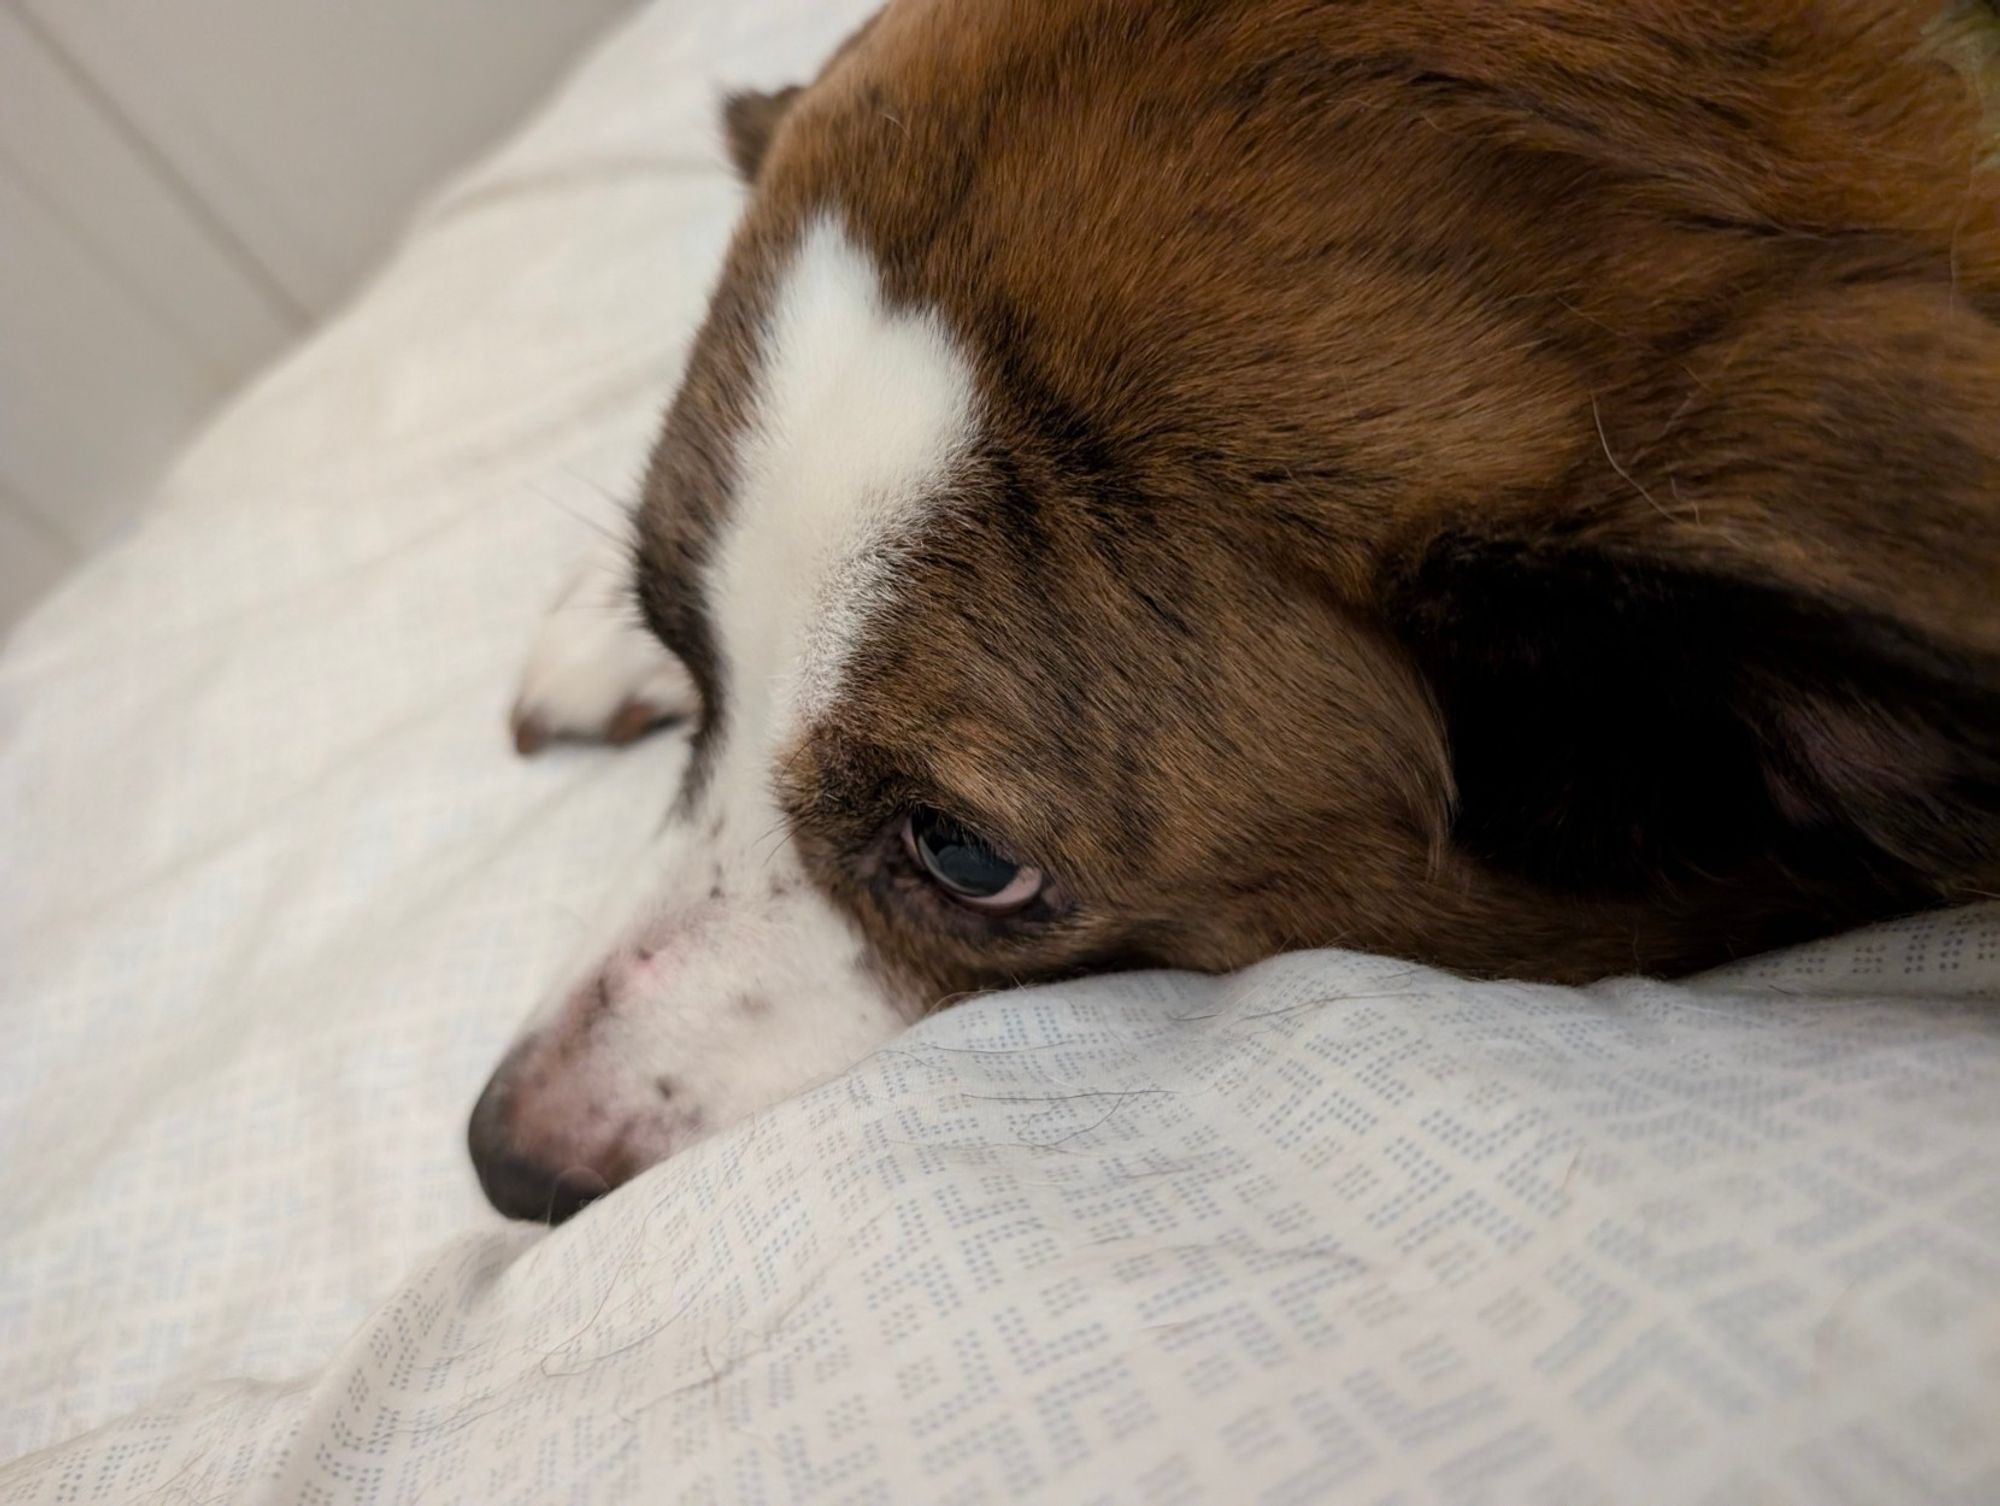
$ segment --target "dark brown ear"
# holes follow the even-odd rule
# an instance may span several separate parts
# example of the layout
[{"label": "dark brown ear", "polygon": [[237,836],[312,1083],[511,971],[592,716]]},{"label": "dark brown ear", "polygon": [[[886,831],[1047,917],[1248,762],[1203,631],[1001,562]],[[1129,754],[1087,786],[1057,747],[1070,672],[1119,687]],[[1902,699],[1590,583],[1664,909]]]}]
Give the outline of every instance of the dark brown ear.
[{"label": "dark brown ear", "polygon": [[721,112],[725,143],[732,165],[745,183],[753,181],[781,121],[801,91],[801,86],[791,86],[773,93],[747,91],[731,93],[725,98]]},{"label": "dark brown ear", "polygon": [[1453,838],[1476,857],[1561,888],[1621,892],[1792,872],[1823,886],[1909,894],[1911,901],[1978,894],[2000,876],[2000,657],[1936,642],[1899,621],[1771,584],[1586,547],[1451,535],[1437,539],[1393,599],[1400,631],[1427,675],[1445,721],[1458,799]]},{"label": "dark brown ear", "polygon": [[1561,887],[1639,892],[1707,885],[1792,885],[1828,896],[1829,916],[1849,919],[2000,887],[2000,331],[1944,288],[1887,285],[1789,297],[1734,324],[1717,360],[1695,354],[1686,388],[1614,395],[1585,412],[1594,452],[1561,502],[1456,519],[1412,542],[1383,581],[1392,623],[1429,678],[1447,725],[1459,802],[1454,837],[1474,856]]},{"label": "dark brown ear", "polygon": [[[755,179],[781,124],[805,86],[796,84],[773,92],[739,91],[726,95],[721,112],[725,143],[732,164],[745,184]],[[866,40],[880,15],[878,11],[847,36],[830,56],[818,77],[823,79]]]}]

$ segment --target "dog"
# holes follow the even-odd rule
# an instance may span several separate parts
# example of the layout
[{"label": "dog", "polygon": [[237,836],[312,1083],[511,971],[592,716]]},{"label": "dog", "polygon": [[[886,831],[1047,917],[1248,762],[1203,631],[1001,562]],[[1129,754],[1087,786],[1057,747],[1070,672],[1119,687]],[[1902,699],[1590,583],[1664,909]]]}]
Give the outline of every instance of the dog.
[{"label": "dog", "polygon": [[1519,5],[1373,0],[891,0],[806,86],[728,100],[724,133],[748,200],[618,553],[583,572],[534,647],[512,720],[518,749],[679,724],[690,742],[684,782],[622,911],[505,1057],[471,1117],[471,1153],[487,1196],[505,1214],[554,1221],[685,1145],[850,1065],[927,1012],[979,990],[1122,967],[1230,970],[1291,947],[1363,948],[1465,973],[1561,981],[1699,969],[1760,949],[2000,890],[2000,197],[1990,125],[1994,16],[1896,0],[1541,0]]}]

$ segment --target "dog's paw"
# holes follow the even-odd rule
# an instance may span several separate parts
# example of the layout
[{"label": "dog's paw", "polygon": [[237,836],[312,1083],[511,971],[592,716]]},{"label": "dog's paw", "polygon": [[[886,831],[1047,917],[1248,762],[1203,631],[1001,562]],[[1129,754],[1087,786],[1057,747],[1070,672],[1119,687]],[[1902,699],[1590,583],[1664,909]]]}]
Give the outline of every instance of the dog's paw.
[{"label": "dog's paw", "polygon": [[658,641],[636,614],[624,561],[594,558],[575,577],[542,624],[525,665],[509,719],[515,748],[523,756],[531,756],[558,739],[593,740],[623,746],[664,723],[690,715],[696,709],[696,690],[684,666]]}]

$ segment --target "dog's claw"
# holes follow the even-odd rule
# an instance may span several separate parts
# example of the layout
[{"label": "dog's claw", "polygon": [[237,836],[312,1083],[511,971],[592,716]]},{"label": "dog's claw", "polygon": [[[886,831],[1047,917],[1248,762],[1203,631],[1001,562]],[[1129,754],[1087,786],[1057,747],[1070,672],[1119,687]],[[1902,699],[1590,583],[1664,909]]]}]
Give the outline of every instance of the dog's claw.
[{"label": "dog's claw", "polygon": [[552,733],[544,721],[517,708],[510,718],[510,727],[514,748],[518,756],[525,758],[533,756],[543,750],[552,739]]},{"label": "dog's claw", "polygon": [[621,704],[604,731],[604,740],[612,746],[623,746],[638,740],[668,719],[668,714],[657,707],[638,699],[629,699]]},{"label": "dog's claw", "polygon": [[594,735],[586,731],[564,732],[553,729],[546,719],[518,708],[510,715],[509,723],[514,749],[518,756],[528,758],[540,753],[560,738],[569,737],[578,740],[598,740],[615,747],[623,747],[641,739],[663,724],[675,718],[675,712],[638,699],[624,701],[608,722]]}]

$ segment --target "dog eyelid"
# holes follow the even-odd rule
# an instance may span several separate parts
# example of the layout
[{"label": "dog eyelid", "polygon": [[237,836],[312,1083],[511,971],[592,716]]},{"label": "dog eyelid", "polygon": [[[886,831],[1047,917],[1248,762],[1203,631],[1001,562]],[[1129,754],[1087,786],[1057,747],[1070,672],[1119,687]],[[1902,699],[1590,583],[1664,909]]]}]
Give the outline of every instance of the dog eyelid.
[{"label": "dog eyelid", "polygon": [[941,892],[963,908],[989,915],[1011,914],[1034,902],[1047,883],[1041,868],[1012,860],[976,831],[934,807],[920,806],[904,817],[901,827],[902,844],[911,861]]}]

